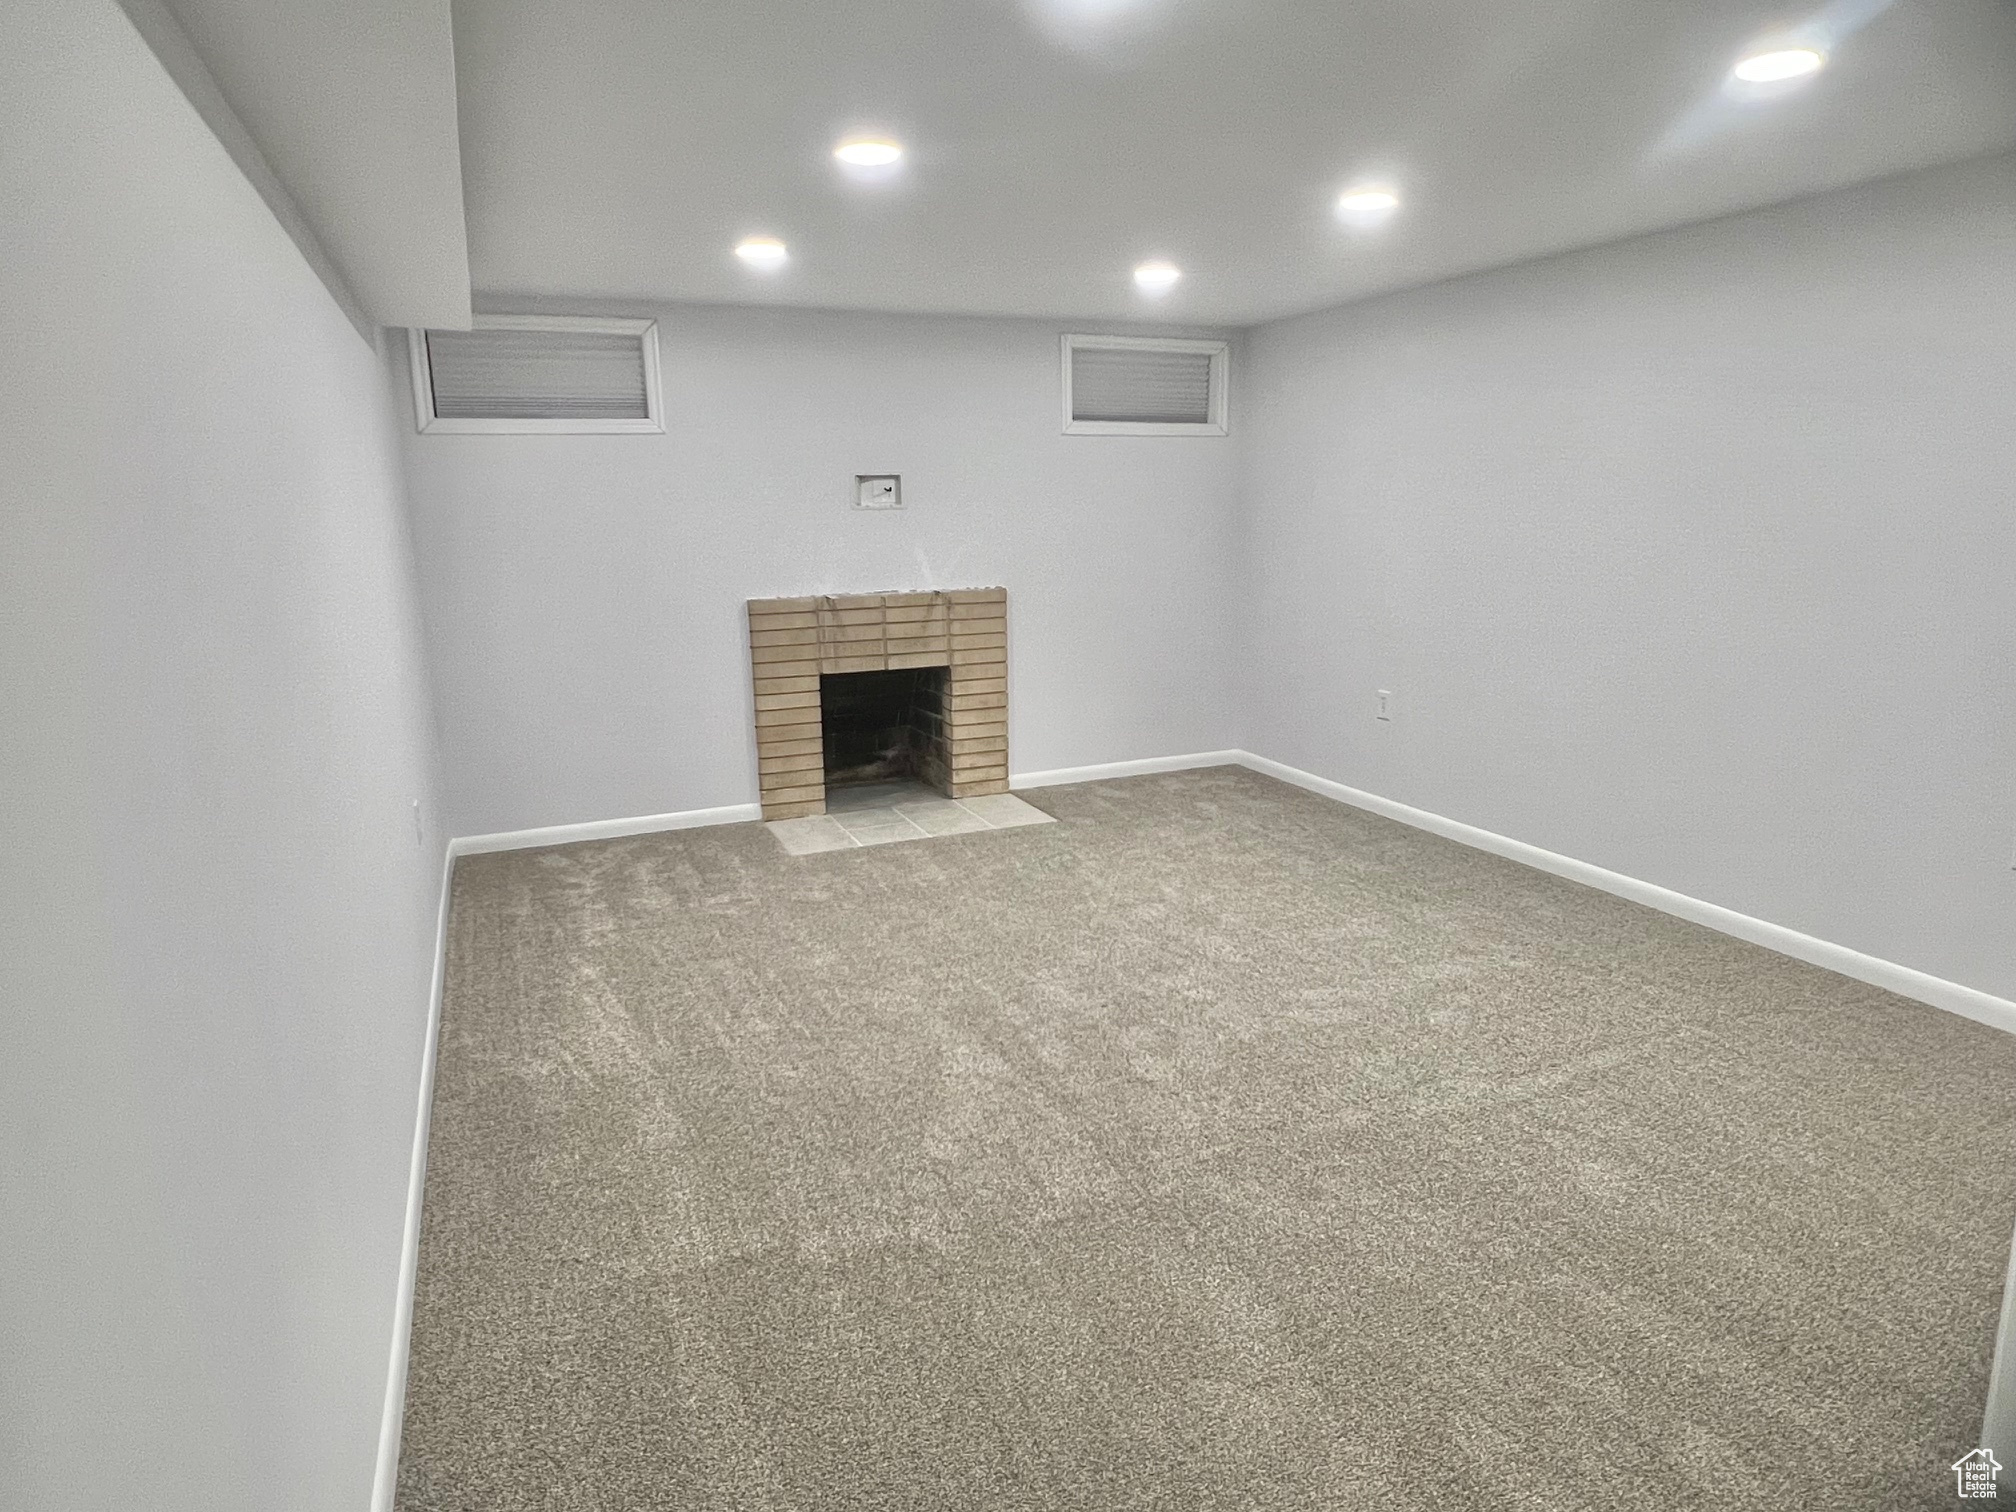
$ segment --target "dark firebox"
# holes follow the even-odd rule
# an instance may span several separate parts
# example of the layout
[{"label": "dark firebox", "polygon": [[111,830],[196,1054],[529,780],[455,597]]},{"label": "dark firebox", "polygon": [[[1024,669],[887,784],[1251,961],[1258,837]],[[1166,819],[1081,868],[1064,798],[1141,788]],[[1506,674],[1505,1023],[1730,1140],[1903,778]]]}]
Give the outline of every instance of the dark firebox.
[{"label": "dark firebox", "polygon": [[825,782],[830,786],[912,779],[942,789],[947,774],[944,747],[944,694],[947,672],[944,667],[922,668],[823,675],[820,680]]}]

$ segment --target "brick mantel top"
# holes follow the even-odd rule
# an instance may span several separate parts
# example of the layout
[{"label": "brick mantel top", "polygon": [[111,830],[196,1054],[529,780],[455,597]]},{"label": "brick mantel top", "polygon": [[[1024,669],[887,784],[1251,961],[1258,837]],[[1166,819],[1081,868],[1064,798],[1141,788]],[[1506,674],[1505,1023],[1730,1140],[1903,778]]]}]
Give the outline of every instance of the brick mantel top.
[{"label": "brick mantel top", "polygon": [[948,668],[945,702],[950,797],[1007,792],[1006,679],[1006,590],[997,587],[748,600],[749,636],[763,818],[770,820],[825,812],[820,676],[840,673],[941,666]]}]

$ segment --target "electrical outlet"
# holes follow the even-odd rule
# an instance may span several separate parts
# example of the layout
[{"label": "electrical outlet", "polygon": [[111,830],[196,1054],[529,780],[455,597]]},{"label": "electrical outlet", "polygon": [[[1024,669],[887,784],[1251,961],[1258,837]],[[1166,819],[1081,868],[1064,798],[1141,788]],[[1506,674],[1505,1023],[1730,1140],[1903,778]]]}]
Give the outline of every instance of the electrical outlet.
[{"label": "electrical outlet", "polygon": [[1381,689],[1376,691],[1376,719],[1390,722],[1393,717],[1393,693],[1389,690]]},{"label": "electrical outlet", "polygon": [[899,475],[857,475],[857,489],[856,508],[881,510],[902,509]]}]

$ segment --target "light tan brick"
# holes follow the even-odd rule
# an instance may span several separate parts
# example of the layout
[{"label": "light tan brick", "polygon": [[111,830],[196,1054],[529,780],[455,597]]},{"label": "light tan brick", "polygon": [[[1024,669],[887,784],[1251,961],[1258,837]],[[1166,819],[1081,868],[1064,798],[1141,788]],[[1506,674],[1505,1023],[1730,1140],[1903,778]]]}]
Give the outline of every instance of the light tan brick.
[{"label": "light tan brick", "polygon": [[750,639],[752,648],[815,645],[819,640],[818,629],[812,626],[773,630],[752,629]]},{"label": "light tan brick", "polygon": [[820,696],[816,689],[809,692],[792,692],[772,694],[759,693],[755,697],[755,706],[758,711],[793,709],[818,709],[821,702]]},{"label": "light tan brick", "polygon": [[800,800],[789,802],[777,802],[765,801],[762,806],[762,816],[765,821],[769,821],[823,814],[827,809],[822,798],[815,800]]},{"label": "light tan brick", "polygon": [[1004,775],[990,778],[962,780],[956,778],[948,784],[948,792],[954,799],[1009,792],[1008,778]]},{"label": "light tan brick", "polygon": [[[812,726],[814,733],[808,737],[784,738],[770,738],[783,732],[764,729],[758,729],[758,759],[803,755],[819,756],[823,751],[823,739],[817,727]],[[785,727],[786,732],[798,727]]]},{"label": "light tan brick", "polygon": [[871,623],[829,623],[823,626],[818,637],[820,642],[829,646],[847,643],[880,641],[884,635],[883,628],[878,619]]},{"label": "light tan brick", "polygon": [[780,666],[781,670],[759,671],[758,675],[794,675],[794,669],[802,669],[800,664],[816,668],[817,649],[815,645],[787,644],[783,645],[751,647],[751,664],[759,668]]},{"label": "light tan brick", "polygon": [[754,690],[757,695],[812,691],[816,692],[821,684],[816,673],[771,676],[765,673],[754,678]]},{"label": "light tan brick", "polygon": [[834,656],[830,655],[821,660],[821,673],[830,674],[863,671],[886,670],[886,657],[879,653],[870,655]]},{"label": "light tan brick", "polygon": [[891,643],[892,650],[886,659],[887,668],[892,669],[944,666],[949,662],[949,651],[943,649],[907,652],[898,652],[894,650],[895,643]]},{"label": "light tan brick", "polygon": [[949,711],[947,723],[949,730],[955,735],[961,737],[1005,733],[1006,727],[1006,708]]},{"label": "light tan brick", "polygon": [[975,694],[1006,693],[1005,668],[967,665],[955,667],[948,682],[948,695],[959,696]]}]

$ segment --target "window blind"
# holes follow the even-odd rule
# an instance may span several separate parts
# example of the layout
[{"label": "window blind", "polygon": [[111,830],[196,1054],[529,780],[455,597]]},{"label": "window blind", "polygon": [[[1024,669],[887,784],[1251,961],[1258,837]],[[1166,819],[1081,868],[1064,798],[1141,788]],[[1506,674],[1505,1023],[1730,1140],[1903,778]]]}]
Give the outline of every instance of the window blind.
[{"label": "window blind", "polygon": [[428,331],[426,335],[434,414],[441,419],[650,419],[642,340],[638,335],[623,333],[479,328],[468,332]]},{"label": "window blind", "polygon": [[1211,387],[1212,361],[1211,353],[1081,346],[1072,349],[1072,419],[1081,421],[1204,424],[1212,420]]}]

